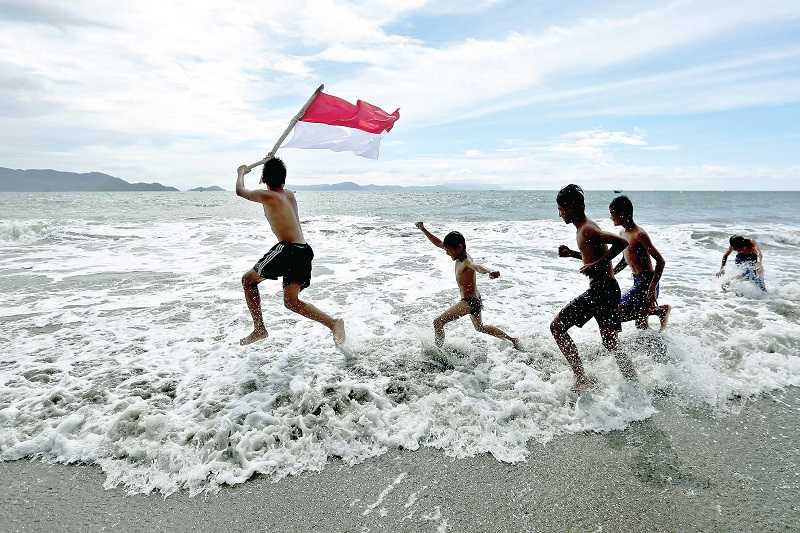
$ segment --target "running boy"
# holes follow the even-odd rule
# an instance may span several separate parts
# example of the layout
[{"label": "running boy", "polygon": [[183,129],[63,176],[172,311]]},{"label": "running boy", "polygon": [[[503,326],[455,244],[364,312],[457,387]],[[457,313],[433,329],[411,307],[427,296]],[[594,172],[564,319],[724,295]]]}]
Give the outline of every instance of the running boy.
[{"label": "running boy", "polygon": [[581,259],[585,265],[579,271],[590,278],[590,288],[571,302],[556,315],[551,324],[551,333],[571,367],[576,379],[573,391],[582,392],[592,387],[594,380],[586,375],[577,348],[568,331],[573,326],[583,327],[593,316],[597,321],[604,346],[614,353],[621,371],[625,377],[631,379],[635,377],[635,372],[627,357],[618,350],[618,334],[621,329],[618,308],[620,297],[620,289],[612,271],[611,260],[622,252],[628,245],[625,239],[601,230],[597,224],[586,216],[583,190],[577,185],[571,184],[561,189],[556,199],[560,216],[566,224],[575,224],[578,251],[574,251],[563,245],[559,247],[559,256]]},{"label": "running boy", "polygon": [[[623,226],[620,234],[628,243],[622,258],[613,270],[615,275],[629,265],[633,275],[633,287],[622,295],[619,308],[621,322],[635,320],[638,329],[648,329],[648,315],[654,315],[659,318],[662,332],[666,327],[671,309],[669,305],[656,305],[659,292],[659,283],[665,267],[665,261],[650,239],[649,235],[633,221],[633,204],[627,196],[619,196],[612,201],[609,206],[610,217],[615,226]],[[651,257],[657,262],[654,270]]]},{"label": "running boy", "polygon": [[482,317],[483,302],[477,288],[476,279],[476,273],[489,274],[490,279],[497,279],[501,274],[475,263],[467,253],[465,239],[459,232],[449,232],[442,241],[426,229],[423,222],[417,222],[416,227],[420,229],[433,245],[444,250],[455,263],[455,276],[461,295],[462,300],[451,307],[434,320],[435,343],[439,348],[443,345],[445,337],[444,326],[448,323],[469,314],[476,331],[510,341],[516,350],[522,350],[519,339],[510,336],[495,326],[483,324]]},{"label": "running boy", "polygon": [[735,263],[741,271],[740,277],[744,279],[752,282],[763,291],[766,292],[764,280],[763,258],[761,250],[755,240],[746,238],[739,235],[735,235],[729,238],[729,249],[724,254],[722,260],[721,268],[717,275],[718,277],[724,275],[724,270],[728,257],[733,251],[737,252],[735,259]]},{"label": "running boy", "polygon": [[344,320],[333,318],[314,306],[299,299],[299,293],[310,285],[313,251],[304,238],[299,220],[297,203],[293,192],[284,189],[286,169],[282,160],[273,157],[265,162],[263,166],[261,182],[266,184],[268,189],[248,190],[244,184],[244,176],[251,170],[245,165],[239,166],[236,187],[236,194],[248,200],[262,204],[265,215],[278,242],[242,277],[245,298],[254,323],[254,331],[240,341],[243,346],[269,337],[263,321],[258,284],[266,279],[283,278],[284,304],[289,310],[323,324],[332,331],[335,343],[340,346],[345,340]]}]

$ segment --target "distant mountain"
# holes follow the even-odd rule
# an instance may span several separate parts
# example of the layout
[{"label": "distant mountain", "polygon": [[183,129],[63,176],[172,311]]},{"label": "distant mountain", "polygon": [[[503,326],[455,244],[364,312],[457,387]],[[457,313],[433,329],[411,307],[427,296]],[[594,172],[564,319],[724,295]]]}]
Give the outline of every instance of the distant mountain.
[{"label": "distant mountain", "polygon": [[485,184],[458,183],[449,183],[431,186],[409,186],[387,185],[362,185],[352,182],[338,182],[340,183],[311,185],[289,185],[290,189],[305,191],[356,191],[379,192],[425,192],[448,191],[491,190],[502,190],[502,187]]},{"label": "distant mountain", "polygon": [[217,186],[202,187],[201,185],[201,187],[197,187],[189,189],[188,190],[187,192],[214,192],[225,191],[227,190],[221,187]]},{"label": "distant mountain", "polygon": [[64,172],[46,169],[37,169],[23,170],[0,167],[0,191],[7,192],[56,192],[79,191],[179,191],[176,188],[162,185],[158,183],[131,183],[122,179],[98,172],[82,173]]}]

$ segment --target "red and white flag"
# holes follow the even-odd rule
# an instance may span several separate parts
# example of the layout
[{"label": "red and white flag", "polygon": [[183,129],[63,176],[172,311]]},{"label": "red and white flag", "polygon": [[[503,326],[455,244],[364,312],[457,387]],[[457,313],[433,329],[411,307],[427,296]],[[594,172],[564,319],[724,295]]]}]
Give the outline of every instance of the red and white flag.
[{"label": "red and white flag", "polygon": [[360,100],[354,105],[340,98],[319,91],[294,127],[294,134],[291,140],[282,147],[291,148],[326,149],[337,151],[350,151],[367,158],[378,159],[380,143],[384,135],[391,130],[394,124],[399,118],[399,109],[390,115],[378,107]]}]

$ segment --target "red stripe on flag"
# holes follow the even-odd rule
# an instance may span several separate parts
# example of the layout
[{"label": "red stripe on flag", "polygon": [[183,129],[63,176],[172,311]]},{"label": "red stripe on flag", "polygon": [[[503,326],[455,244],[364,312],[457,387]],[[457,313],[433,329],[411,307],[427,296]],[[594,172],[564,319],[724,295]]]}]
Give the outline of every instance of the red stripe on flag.
[{"label": "red stripe on flag", "polygon": [[300,120],[304,122],[322,123],[330,125],[350,127],[377,134],[390,131],[395,123],[399,118],[399,109],[392,114],[388,114],[378,107],[360,100],[354,105],[340,98],[320,92],[315,98]]}]

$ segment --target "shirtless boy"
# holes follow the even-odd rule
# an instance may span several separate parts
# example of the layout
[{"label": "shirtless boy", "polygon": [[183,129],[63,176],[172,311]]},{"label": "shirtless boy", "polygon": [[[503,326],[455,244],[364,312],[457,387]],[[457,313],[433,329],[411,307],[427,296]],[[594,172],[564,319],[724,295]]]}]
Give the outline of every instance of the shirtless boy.
[{"label": "shirtless boy", "polygon": [[444,326],[448,323],[469,314],[476,331],[510,341],[516,350],[522,350],[519,339],[510,336],[495,326],[485,325],[482,320],[483,303],[476,282],[476,273],[488,274],[491,279],[497,279],[501,274],[474,262],[467,253],[465,239],[459,232],[449,232],[442,241],[426,229],[423,222],[417,222],[416,225],[434,246],[444,249],[447,254],[455,263],[455,276],[461,295],[462,300],[451,307],[434,320],[435,343],[439,348],[443,345],[445,337]]},{"label": "shirtless boy", "polygon": [[[613,270],[615,275],[629,265],[633,275],[633,286],[621,296],[619,310],[621,322],[635,320],[638,329],[648,329],[648,315],[654,315],[659,318],[662,332],[666,327],[671,309],[669,305],[657,306],[657,298],[659,294],[659,283],[665,267],[665,260],[655,247],[646,231],[636,224],[633,218],[633,204],[627,196],[619,196],[612,201],[609,206],[610,217],[615,226],[623,226],[620,236],[628,242],[628,246],[623,253],[623,257]],[[654,270],[651,257],[657,262]]]},{"label": "shirtless boy", "polygon": [[755,240],[746,238],[740,235],[735,235],[730,237],[728,250],[724,254],[722,260],[721,268],[717,275],[718,277],[724,275],[724,270],[728,257],[733,251],[737,252],[735,258],[735,263],[740,270],[740,276],[741,278],[752,282],[763,291],[766,292],[766,287],[764,281],[763,259],[761,250]]},{"label": "shirtless boy", "polygon": [[563,245],[559,247],[559,256],[581,259],[585,265],[579,271],[590,278],[590,288],[571,302],[556,315],[551,324],[551,333],[572,369],[576,379],[573,391],[582,392],[592,387],[594,380],[586,375],[577,348],[568,331],[573,326],[583,327],[593,316],[597,321],[604,346],[615,355],[622,374],[629,379],[635,378],[635,372],[628,358],[618,350],[618,334],[621,329],[618,308],[620,297],[620,289],[612,271],[611,261],[628,246],[627,241],[619,236],[601,230],[597,224],[586,216],[583,190],[579,186],[571,184],[561,189],[556,199],[560,216],[564,222],[575,226],[578,251],[574,251]]},{"label": "shirtless boy", "polygon": [[289,310],[318,322],[329,328],[333,334],[335,343],[340,346],[345,340],[344,320],[335,319],[312,305],[299,299],[299,293],[310,284],[313,255],[311,247],[305,241],[300,224],[297,203],[293,192],[284,189],[286,170],[283,162],[277,158],[271,158],[264,163],[261,182],[267,185],[268,189],[248,190],[244,184],[244,176],[251,170],[245,165],[239,166],[236,187],[236,194],[248,200],[262,204],[265,215],[278,242],[242,277],[245,298],[254,323],[254,331],[240,341],[243,346],[269,337],[263,321],[258,284],[266,279],[277,279],[283,277],[284,304]]}]

